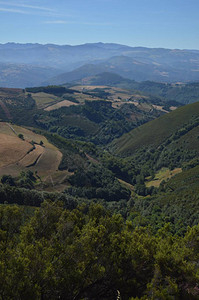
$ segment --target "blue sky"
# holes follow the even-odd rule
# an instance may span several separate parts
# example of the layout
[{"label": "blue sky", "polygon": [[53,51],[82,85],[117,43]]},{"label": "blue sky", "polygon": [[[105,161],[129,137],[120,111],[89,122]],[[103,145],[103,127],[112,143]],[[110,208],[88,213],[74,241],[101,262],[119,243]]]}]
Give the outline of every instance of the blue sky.
[{"label": "blue sky", "polygon": [[199,49],[199,0],[28,0],[0,1],[0,43],[12,42],[25,43],[29,42],[64,44],[69,44],[73,45],[96,42],[109,42],[118,43],[134,46],[157,47],[187,49]]}]

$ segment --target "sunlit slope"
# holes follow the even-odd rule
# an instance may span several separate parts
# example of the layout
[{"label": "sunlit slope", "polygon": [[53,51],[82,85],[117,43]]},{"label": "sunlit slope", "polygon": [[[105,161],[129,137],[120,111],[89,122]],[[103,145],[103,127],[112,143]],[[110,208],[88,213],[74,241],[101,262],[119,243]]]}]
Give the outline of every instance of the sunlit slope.
[{"label": "sunlit slope", "polygon": [[14,176],[18,175],[21,171],[30,169],[32,171],[37,171],[39,175],[47,175],[52,174],[57,171],[62,158],[62,154],[56,147],[49,143],[45,137],[41,135],[37,134],[32,131],[19,126],[9,124],[9,123],[0,122],[0,176],[5,174],[9,174]]},{"label": "sunlit slope", "polygon": [[[118,154],[125,155],[130,155],[135,150],[139,149],[143,147],[158,147],[167,139],[178,130],[179,130],[184,126],[182,125],[188,124],[198,117],[199,117],[199,102],[194,103],[179,108],[174,111],[162,116],[139,127],[122,136],[122,137],[114,141],[111,146],[114,152]],[[197,133],[199,134],[197,127],[192,130],[195,130],[194,138],[197,139]],[[191,136],[189,138],[193,139]]]}]

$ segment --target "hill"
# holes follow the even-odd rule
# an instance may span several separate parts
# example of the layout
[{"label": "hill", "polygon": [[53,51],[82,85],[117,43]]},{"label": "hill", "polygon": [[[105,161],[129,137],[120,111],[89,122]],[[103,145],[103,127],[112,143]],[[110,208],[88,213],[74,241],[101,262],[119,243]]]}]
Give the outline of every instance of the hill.
[{"label": "hill", "polygon": [[39,131],[36,133],[35,129],[29,129],[6,122],[0,122],[0,176],[3,183],[10,182],[15,182],[14,186],[18,188],[24,188],[55,192],[56,191],[63,191],[69,185],[68,178],[72,175],[74,171],[88,164],[89,160],[73,142],[70,142],[58,136]]},{"label": "hill", "polygon": [[133,203],[130,210],[128,210],[129,219],[143,226],[149,223],[156,230],[162,227],[165,222],[170,222],[173,231],[181,235],[186,231],[187,226],[192,226],[198,223],[198,211],[199,207],[198,196],[199,160],[199,101],[177,109],[156,119],[138,127],[129,133],[114,141],[108,146],[112,154],[107,154],[104,163],[118,178],[133,185]]},{"label": "hill", "polygon": [[106,59],[119,54],[122,54],[126,51],[131,50],[131,47],[123,45],[115,44],[111,44],[95,43],[72,46],[71,45],[41,44],[35,43],[37,44],[26,43],[28,44],[10,43],[5,44],[0,44],[0,55],[2,63],[10,63],[40,65],[44,66],[53,67],[56,65],[61,69],[67,68],[69,71],[70,69],[92,61],[100,59]]},{"label": "hill", "polygon": [[185,104],[187,104],[199,101],[199,82],[181,83],[171,83],[173,84],[148,81],[140,82],[133,81],[129,82],[125,80],[124,80],[120,82],[122,83],[117,84],[118,87],[130,89],[138,90],[147,95],[155,95],[165,100],[166,101],[176,101]]},{"label": "hill", "polygon": [[78,80],[104,72],[115,73],[119,75],[132,80],[141,81],[146,81],[146,80],[162,82],[176,82],[183,81],[181,82],[199,80],[197,68],[194,63],[190,62],[186,62],[182,66],[182,62],[175,66],[176,65],[162,63],[160,64],[155,61],[146,61],[139,58],[130,57],[126,56],[115,56],[101,62],[97,62],[94,64],[86,64],[72,71],[61,74],[47,81],[48,84],[62,84]]},{"label": "hill", "polygon": [[128,85],[132,84],[132,80],[125,78],[115,73],[107,72],[101,72],[103,73],[99,73],[93,76],[84,77],[84,78],[78,81],[78,80],[71,84],[81,84],[83,83],[85,85],[98,86],[121,86],[123,85],[127,87],[127,88],[129,87]]},{"label": "hill", "polygon": [[103,66],[90,64],[87,64],[69,72],[59,74],[58,76],[51,78],[48,80],[43,82],[43,85],[62,85],[66,83],[70,83],[74,81],[78,81],[84,78],[85,77],[96,75],[96,74],[104,72],[107,69]]},{"label": "hill", "polygon": [[126,155],[132,153],[137,149],[144,147],[158,147],[167,139],[178,130],[182,129],[185,124],[187,124],[199,116],[199,102],[181,107],[172,112],[139,127],[128,133],[124,135],[119,139],[113,142],[112,147],[114,148],[115,152],[122,155]]},{"label": "hill", "polygon": [[[57,171],[62,159],[62,155],[60,151],[54,146],[48,142],[46,138],[42,135],[36,134],[32,131],[19,126],[14,125],[9,123],[0,122],[0,153],[1,151],[0,160],[0,175],[9,174],[15,176],[19,175],[21,171],[27,170],[36,171],[39,176],[49,176]],[[49,161],[51,162],[49,165]]]},{"label": "hill", "polygon": [[21,63],[22,64],[6,63],[1,63],[0,61],[0,87],[15,88],[15,87],[20,88],[24,88],[28,86],[36,86],[46,79],[47,79],[54,74],[55,75],[59,74],[60,70],[53,67],[43,66],[34,65]]},{"label": "hill", "polygon": [[107,72],[103,72],[93,76],[85,77],[83,79],[75,81],[70,84],[73,86],[79,85],[102,86],[116,87],[118,88],[128,90],[132,92],[146,96],[150,96],[157,97],[162,99],[162,101],[169,102],[178,102],[183,104],[187,104],[199,101],[199,82],[181,83],[165,83],[150,81],[144,81],[140,82],[133,80],[128,79],[114,73]]},{"label": "hill", "polygon": [[114,73],[105,72],[92,76],[86,77],[81,80],[74,82],[74,85],[79,84],[95,86],[99,86],[104,85],[108,86],[117,87],[121,89],[125,89],[139,93],[140,93],[146,96],[155,96],[160,98],[164,101],[170,101],[177,102],[185,104],[196,102],[199,100],[199,82],[181,83],[164,83],[152,81],[144,81],[140,82],[133,80],[128,79]]},{"label": "hill", "polygon": [[[199,51],[195,50],[162,49],[160,48],[130,47],[126,45],[97,43],[73,46],[67,45],[62,46],[50,44],[45,45],[37,44],[22,44],[9,43],[5,44],[0,44],[0,62],[7,73],[5,77],[2,77],[2,86],[11,86],[10,81],[14,87],[21,87],[37,85],[42,83],[53,84],[63,84],[74,80],[78,80],[88,76],[92,76],[102,72],[113,72],[125,77],[139,81],[148,80],[165,82],[192,81],[198,80]],[[20,76],[16,77],[16,72],[19,72]],[[31,76],[31,69],[33,74]]]}]

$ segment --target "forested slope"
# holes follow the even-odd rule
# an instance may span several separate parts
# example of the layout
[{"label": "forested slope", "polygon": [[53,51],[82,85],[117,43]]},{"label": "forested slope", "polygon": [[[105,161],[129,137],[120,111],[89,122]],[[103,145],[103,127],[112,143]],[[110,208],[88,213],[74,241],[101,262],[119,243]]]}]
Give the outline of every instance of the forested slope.
[{"label": "forested slope", "polygon": [[124,135],[119,139],[114,141],[112,144],[114,150],[117,154],[126,155],[130,154],[136,149],[148,146],[149,147],[157,147],[178,130],[183,129],[183,127],[191,123],[196,123],[192,126],[198,126],[197,122],[195,121],[199,116],[199,102],[197,102],[192,104],[181,107],[172,112],[145,124],[135,129]]}]

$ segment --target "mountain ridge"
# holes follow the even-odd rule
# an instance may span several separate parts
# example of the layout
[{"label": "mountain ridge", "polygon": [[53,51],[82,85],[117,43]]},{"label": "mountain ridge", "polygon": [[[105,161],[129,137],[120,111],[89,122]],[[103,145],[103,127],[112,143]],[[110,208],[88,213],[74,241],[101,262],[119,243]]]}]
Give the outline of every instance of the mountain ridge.
[{"label": "mountain ridge", "polygon": [[[76,73],[76,79],[80,79],[89,75],[87,68],[92,64],[93,72],[92,70],[91,75],[101,72],[113,72],[127,78],[139,81],[150,80],[154,81],[169,82],[183,81],[183,82],[199,80],[199,50],[191,50],[169,49],[159,48],[133,47],[119,44],[109,43],[90,43],[74,46],[70,45],[42,44],[37,43],[33,44],[30,43],[26,44],[9,43],[5,44],[0,44],[0,63],[24,64],[24,67],[31,65],[35,67],[44,67],[57,69],[59,73],[58,81],[54,78],[57,74],[49,72],[48,76],[40,79],[40,86],[44,81],[48,84],[62,84],[66,83],[65,79],[70,80],[70,74],[64,75],[70,72]],[[21,72],[20,67],[18,70],[18,81],[14,82],[15,87],[23,87],[23,78],[20,78]],[[4,86],[9,86],[9,75],[5,81]],[[80,68],[85,68],[85,73],[80,74],[82,69],[78,70]],[[31,86],[39,84],[32,81],[29,85]]]}]

